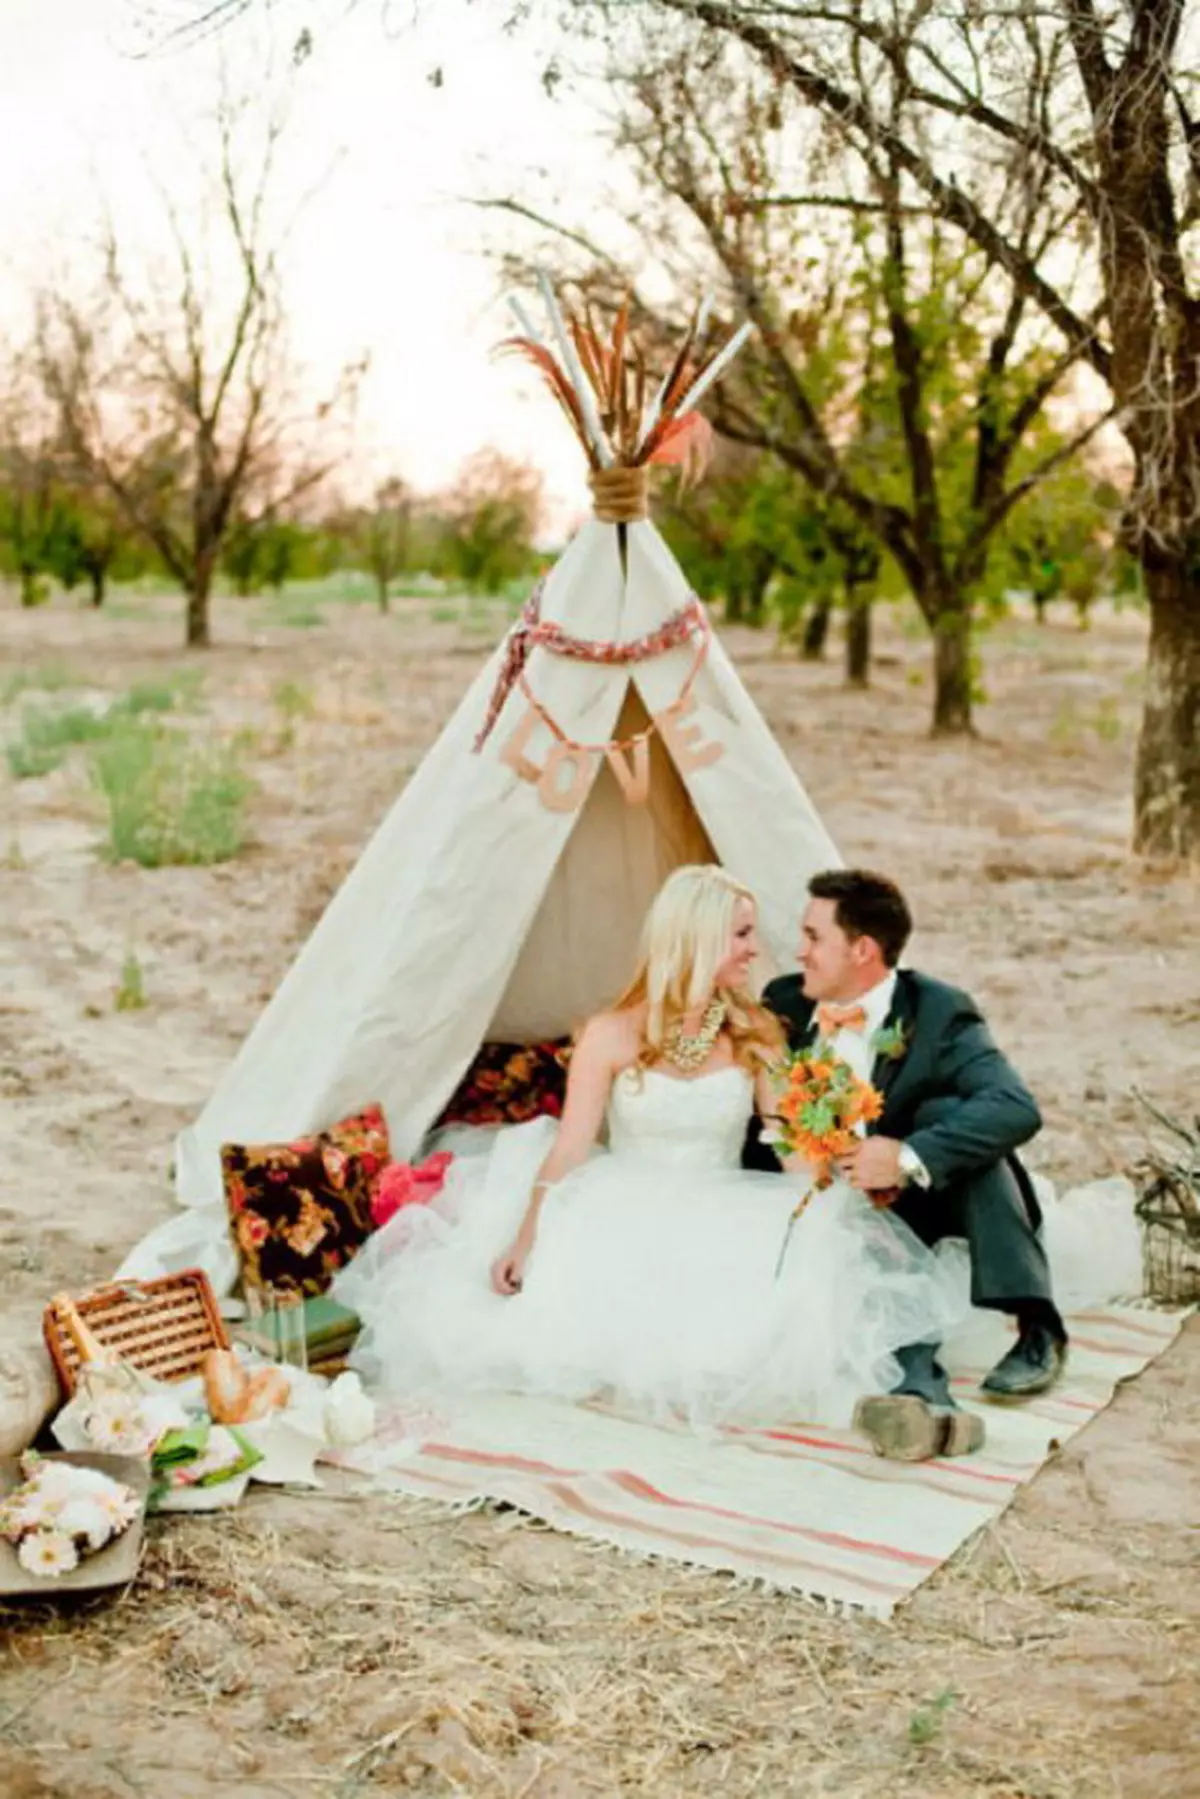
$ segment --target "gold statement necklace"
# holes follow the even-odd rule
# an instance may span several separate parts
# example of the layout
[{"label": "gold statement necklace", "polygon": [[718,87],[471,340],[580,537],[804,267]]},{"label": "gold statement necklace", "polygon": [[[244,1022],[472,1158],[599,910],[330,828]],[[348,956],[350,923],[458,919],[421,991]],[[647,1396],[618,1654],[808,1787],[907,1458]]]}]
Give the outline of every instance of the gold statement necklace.
[{"label": "gold statement necklace", "polygon": [[675,1024],[666,1034],[662,1048],[663,1057],[683,1073],[694,1073],[708,1060],[727,1017],[727,1008],[725,1000],[716,995],[709,1003],[702,1016],[699,1029],[695,1035],[686,1035],[679,1024]]}]

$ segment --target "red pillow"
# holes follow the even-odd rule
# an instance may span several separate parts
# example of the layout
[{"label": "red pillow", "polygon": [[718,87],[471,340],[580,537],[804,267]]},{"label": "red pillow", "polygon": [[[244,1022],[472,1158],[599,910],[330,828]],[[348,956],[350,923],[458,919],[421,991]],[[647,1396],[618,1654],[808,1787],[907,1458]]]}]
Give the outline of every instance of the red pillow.
[{"label": "red pillow", "polygon": [[429,1204],[442,1190],[447,1172],[454,1159],[453,1154],[443,1151],[431,1155],[419,1165],[391,1163],[381,1173],[372,1205],[372,1218],[376,1228],[381,1228],[398,1211],[408,1206]]}]

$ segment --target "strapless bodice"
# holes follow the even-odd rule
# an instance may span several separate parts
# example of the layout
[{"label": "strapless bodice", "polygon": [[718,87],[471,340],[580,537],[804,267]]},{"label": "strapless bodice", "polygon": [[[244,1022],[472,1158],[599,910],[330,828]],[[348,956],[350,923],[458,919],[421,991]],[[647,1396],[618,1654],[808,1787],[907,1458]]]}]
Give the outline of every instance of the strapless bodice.
[{"label": "strapless bodice", "polygon": [[702,1076],[678,1079],[655,1070],[624,1070],[615,1078],[608,1106],[609,1145],[613,1151],[672,1166],[714,1169],[738,1167],[753,1103],[753,1084],[748,1072],[735,1064]]}]

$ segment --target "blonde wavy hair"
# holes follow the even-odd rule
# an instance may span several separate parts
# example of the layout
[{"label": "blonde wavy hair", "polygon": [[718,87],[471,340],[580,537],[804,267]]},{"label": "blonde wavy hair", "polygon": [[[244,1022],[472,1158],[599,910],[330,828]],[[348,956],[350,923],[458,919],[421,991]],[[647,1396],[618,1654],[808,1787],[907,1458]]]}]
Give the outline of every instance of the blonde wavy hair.
[{"label": "blonde wavy hair", "polygon": [[[683,1016],[707,1005],[717,992],[717,973],[729,950],[738,900],[757,906],[752,892],[718,865],[685,865],[674,870],[651,903],[643,928],[640,956],[632,981],[614,1004],[617,1011],[646,1006],[637,1066],[645,1068],[661,1058],[668,1034]],[[719,990],[728,1010],[723,1029],[731,1041],[734,1061],[751,1071],[780,1054],[785,1040],[780,1022],[748,992],[723,987]]]}]

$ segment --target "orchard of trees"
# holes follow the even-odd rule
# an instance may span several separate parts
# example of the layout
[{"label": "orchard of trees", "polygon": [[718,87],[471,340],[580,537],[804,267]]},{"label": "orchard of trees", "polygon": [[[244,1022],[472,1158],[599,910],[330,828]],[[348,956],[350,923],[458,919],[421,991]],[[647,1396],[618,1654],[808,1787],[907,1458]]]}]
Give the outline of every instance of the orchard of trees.
[{"label": "orchard of trees", "polygon": [[[721,440],[712,478],[698,490],[663,495],[658,517],[695,583],[736,621],[772,626],[801,655],[823,654],[831,618],[843,616],[847,680],[869,681],[873,605],[905,594],[929,631],[935,733],[974,730],[981,626],[1023,591],[1037,612],[1126,596],[1148,610],[1149,640],[1134,799],[1138,850],[1187,858],[1200,852],[1200,134],[1193,70],[1200,54],[1200,9],[1186,0],[1135,0],[1104,13],[1087,0],[811,4],[794,0],[509,0],[515,30],[536,15],[541,45],[556,28],[603,84],[612,158],[637,195],[616,233],[535,185],[488,199],[507,222],[507,274],[545,265],[602,311],[630,295],[639,332],[675,334],[694,295],[709,295],[708,332],[749,316],[758,332],[710,402]],[[350,365],[328,396],[307,399],[288,354],[278,248],[266,226],[274,142],[248,173],[223,126],[211,201],[237,278],[212,300],[178,218],[174,277],[149,301],[130,279],[119,244],[108,244],[90,303],[48,297],[0,395],[0,554],[27,605],[54,579],[101,603],[106,581],[153,561],[187,594],[187,641],[204,644],[214,578],[244,590],[342,562],[368,572],[382,608],[403,574],[427,568],[474,586],[501,586],[529,569],[540,507],[536,482],[492,455],[475,459],[450,493],[429,501],[393,477],[354,507],[332,501],[339,422],[348,430],[360,368]],[[176,0],[175,29],[231,27],[256,0]],[[545,77],[570,108],[586,102],[586,87],[555,53]],[[318,6],[290,0],[305,56],[321,51]]]}]

